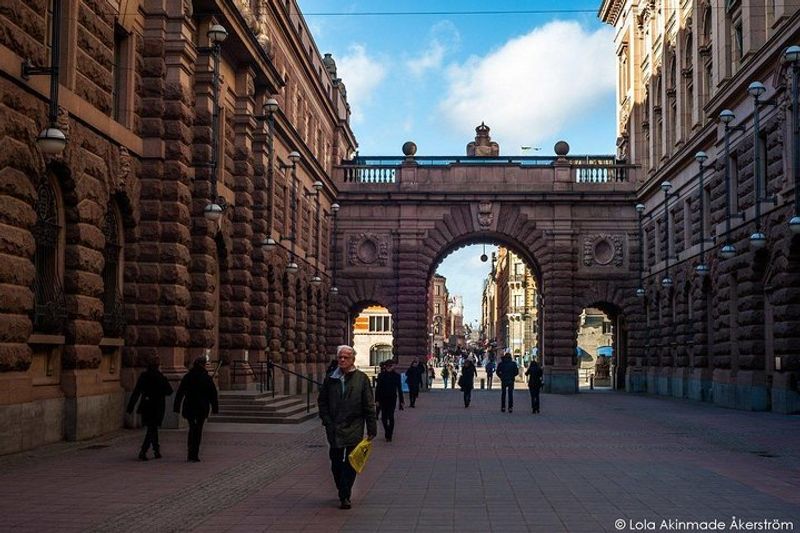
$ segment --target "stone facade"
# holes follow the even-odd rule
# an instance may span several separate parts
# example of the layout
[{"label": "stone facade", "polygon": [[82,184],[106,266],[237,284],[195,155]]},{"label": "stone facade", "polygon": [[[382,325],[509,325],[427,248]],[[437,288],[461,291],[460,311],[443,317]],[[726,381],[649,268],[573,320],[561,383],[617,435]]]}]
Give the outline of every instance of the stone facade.
[{"label": "stone facade", "polygon": [[[788,413],[800,412],[800,308],[800,237],[791,233],[788,223],[794,212],[795,177],[792,145],[798,130],[792,119],[792,67],[782,60],[785,48],[800,43],[799,2],[704,2],[605,0],[600,9],[601,20],[615,27],[618,58],[618,157],[642,164],[636,199],[644,206],[643,215],[642,295],[635,318],[646,326],[631,329],[627,390],[703,400],[730,408]],[[757,131],[754,98],[746,90],[755,81],[763,83]],[[753,245],[750,236],[760,230],[767,239],[763,249]],[[724,109],[735,114],[727,129],[719,118]],[[695,154],[701,151],[707,155],[702,174]],[[667,201],[659,185],[666,180],[672,184]],[[730,244],[736,247],[730,258],[722,255],[721,248]],[[699,264],[708,266],[709,274],[703,277],[695,270]]]},{"label": "stone facade", "polygon": [[[303,374],[320,375],[327,361],[330,234],[336,187],[330,176],[334,163],[357,146],[348,125],[349,107],[333,59],[318,52],[294,1],[224,1],[205,3],[171,0],[112,2],[69,0],[61,1],[58,124],[68,138],[66,150],[59,156],[42,155],[34,140],[47,123],[49,76],[21,77],[20,64],[27,58],[35,66],[48,66],[52,42],[46,28],[54,22],[50,2],[9,1],[0,13],[0,261],[0,454],[66,438],[81,440],[122,426],[124,401],[143,365],[158,356],[169,379],[178,380],[193,356],[209,354],[221,387],[228,386],[232,361],[274,359]],[[212,24],[222,24],[229,34],[221,46],[219,66],[219,113],[214,115],[214,55],[206,33]],[[217,162],[218,194],[228,207],[218,223],[205,219],[202,211],[210,201],[213,163]],[[272,96],[280,103],[271,137],[261,107]],[[274,252],[258,246],[268,236],[281,243]],[[288,154],[298,150],[300,162],[292,170]],[[292,259],[300,266],[297,275],[285,272]],[[298,384],[286,378],[279,384],[297,391]],[[322,184],[319,196],[313,194],[315,181]],[[293,183],[298,207],[292,209]]]}]

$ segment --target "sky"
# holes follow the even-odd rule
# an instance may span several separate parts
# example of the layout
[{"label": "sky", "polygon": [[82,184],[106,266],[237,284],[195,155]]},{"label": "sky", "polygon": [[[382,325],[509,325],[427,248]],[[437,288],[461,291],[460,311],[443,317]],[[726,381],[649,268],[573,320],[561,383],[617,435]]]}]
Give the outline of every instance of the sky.
[{"label": "sky", "polygon": [[[406,0],[402,2],[298,0],[320,53],[332,53],[347,90],[352,113],[351,124],[362,156],[400,156],[403,143],[410,140],[418,145],[417,155],[465,155],[466,144],[475,138],[474,128],[483,121],[490,127],[492,139],[500,144],[500,155],[553,155],[553,145],[562,138],[571,145],[571,154],[613,154],[615,145],[615,61],[612,28],[596,20],[600,1],[505,0],[485,1]],[[489,265],[474,259],[482,253],[465,247],[447,258],[438,271],[448,277],[448,291],[465,297],[465,322],[480,318],[480,286],[474,280],[484,278]],[[490,11],[537,11],[541,13],[485,14]],[[358,14],[390,11],[417,14],[363,15]],[[458,14],[471,11],[485,12],[479,15]]]}]

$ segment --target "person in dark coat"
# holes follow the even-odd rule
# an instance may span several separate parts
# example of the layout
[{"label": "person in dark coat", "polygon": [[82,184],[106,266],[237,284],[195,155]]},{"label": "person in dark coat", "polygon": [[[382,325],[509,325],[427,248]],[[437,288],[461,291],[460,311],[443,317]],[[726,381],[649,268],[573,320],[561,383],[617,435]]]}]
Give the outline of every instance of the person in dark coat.
[{"label": "person in dark coat", "polygon": [[486,362],[485,367],[486,374],[487,378],[487,385],[488,389],[492,389],[493,379],[496,367],[496,363],[492,358]]},{"label": "person in dark coat", "polygon": [[162,424],[165,412],[165,398],[174,392],[166,377],[159,371],[160,361],[156,357],[148,365],[146,370],[140,374],[127,406],[127,413],[132,414],[138,400],[140,405],[136,411],[141,417],[142,424],[147,428],[138,458],[143,461],[148,460],[147,455],[148,449],[152,446],[155,460],[161,458],[160,448],[158,436],[158,427]]},{"label": "person in dark coat", "polygon": [[474,387],[474,380],[477,374],[477,371],[473,362],[469,359],[467,359],[462,369],[461,375],[459,379],[459,385],[463,392],[464,398],[464,404],[465,408],[468,408],[470,404],[472,391]]},{"label": "person in dark coat", "polygon": [[501,381],[501,412],[505,412],[506,402],[506,398],[508,395],[508,412],[513,413],[513,400],[514,382],[516,377],[519,373],[519,369],[516,362],[513,361],[510,353],[506,353],[501,357],[501,362],[497,365],[496,372]]},{"label": "person in dark coat", "polygon": [[543,372],[536,359],[532,359],[525,374],[528,376],[528,385],[531,398],[532,413],[539,413],[540,409],[540,390],[542,383]]},{"label": "person in dark coat", "polygon": [[409,367],[406,371],[406,380],[409,390],[410,407],[415,409],[415,403],[422,385],[423,381],[424,368],[420,365],[417,357],[414,357]]},{"label": "person in dark coat", "polygon": [[385,431],[385,438],[387,442],[391,442],[395,423],[394,416],[395,408],[399,400],[399,409],[403,411],[404,405],[401,378],[394,370],[395,362],[391,360],[383,362],[382,371],[378,376],[375,391],[376,400],[380,414],[380,418]]},{"label": "person in dark coat", "polygon": [[199,462],[199,449],[202,438],[202,431],[204,423],[209,415],[209,410],[212,410],[214,414],[218,413],[218,395],[216,386],[205,368],[206,362],[205,357],[200,357],[194,360],[192,367],[182,379],[175,398],[173,408],[175,412],[180,412],[189,424],[189,429],[187,441],[188,453],[187,461],[192,462]]},{"label": "person in dark coat", "polygon": [[355,351],[351,346],[342,345],[337,348],[338,367],[326,377],[319,391],[318,401],[319,415],[325,428],[328,441],[332,472],[339,496],[341,509],[351,509],[351,491],[356,477],[356,473],[347,457],[363,438],[365,423],[367,430],[367,437],[370,441],[377,435],[377,424],[373,394],[368,376],[355,368]]}]

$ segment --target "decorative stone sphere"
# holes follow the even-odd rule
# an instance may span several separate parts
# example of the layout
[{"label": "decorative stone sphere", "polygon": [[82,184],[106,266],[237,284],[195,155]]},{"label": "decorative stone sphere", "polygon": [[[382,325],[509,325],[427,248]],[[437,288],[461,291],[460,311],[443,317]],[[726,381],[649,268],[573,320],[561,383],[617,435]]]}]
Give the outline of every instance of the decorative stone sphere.
[{"label": "decorative stone sphere", "polygon": [[568,143],[562,140],[557,142],[554,147],[555,154],[560,157],[565,157],[569,152],[570,147]]},{"label": "decorative stone sphere", "polygon": [[417,145],[411,141],[407,141],[402,146],[402,151],[405,156],[409,157],[413,157],[416,153],[417,149]]}]

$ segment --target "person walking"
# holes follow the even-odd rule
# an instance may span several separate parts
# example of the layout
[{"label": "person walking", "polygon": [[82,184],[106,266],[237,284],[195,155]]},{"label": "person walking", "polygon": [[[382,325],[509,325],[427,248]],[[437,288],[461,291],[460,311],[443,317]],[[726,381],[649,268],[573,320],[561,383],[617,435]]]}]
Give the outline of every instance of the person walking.
[{"label": "person walking", "polygon": [[464,407],[468,408],[470,404],[472,391],[474,387],[474,380],[477,374],[477,371],[473,361],[468,359],[465,363],[461,373],[461,377],[459,379],[459,385],[463,392],[464,398]]},{"label": "person walking", "polygon": [[155,460],[161,458],[158,434],[158,427],[162,424],[165,413],[165,398],[174,392],[167,378],[159,371],[160,361],[156,356],[148,365],[146,370],[140,374],[127,406],[127,413],[132,414],[137,402],[141,398],[136,412],[140,414],[142,424],[147,428],[138,458],[143,461],[148,460],[147,455],[148,449],[152,446]]},{"label": "person walking", "polygon": [[490,360],[485,363],[485,368],[487,379],[487,385],[489,390],[493,389],[492,388],[493,379],[496,367],[494,360]]},{"label": "person walking", "polygon": [[383,364],[381,373],[378,376],[375,391],[376,404],[380,412],[380,419],[384,428],[386,442],[391,442],[393,434],[395,422],[394,415],[399,397],[399,409],[403,411],[404,405],[401,378],[394,370],[396,363],[392,360],[387,360]]},{"label": "person walking", "polygon": [[418,358],[414,357],[409,367],[406,371],[406,380],[409,390],[410,407],[415,408],[416,400],[423,383],[423,377],[424,369],[419,363]]},{"label": "person walking", "polygon": [[542,383],[543,372],[536,359],[532,359],[525,373],[528,377],[528,386],[531,398],[532,413],[536,414],[540,412],[540,390]]},{"label": "person walking", "polygon": [[218,395],[216,386],[206,370],[206,357],[199,357],[194,360],[192,368],[183,376],[175,398],[173,408],[174,412],[180,412],[184,418],[188,421],[189,429],[187,440],[188,453],[186,458],[190,462],[199,462],[199,448],[201,443],[203,426],[211,410],[214,414],[218,414]]},{"label": "person walking", "polygon": [[429,363],[427,370],[428,388],[429,390],[432,389],[435,378],[435,368],[433,364]]},{"label": "person walking", "polygon": [[513,395],[515,378],[519,373],[519,369],[516,363],[512,359],[510,353],[505,353],[502,357],[500,362],[497,366],[496,372],[501,382],[501,412],[505,412],[506,404],[506,398],[508,395],[508,412],[513,413]]},{"label": "person walking", "polygon": [[327,376],[319,390],[318,401],[319,416],[325,429],[329,447],[329,457],[331,461],[331,469],[338,492],[341,509],[351,509],[351,492],[357,474],[347,458],[363,438],[365,424],[367,432],[367,439],[372,440],[377,434],[377,424],[373,395],[368,376],[355,367],[355,350],[350,346],[342,345],[337,348],[338,367]]},{"label": "person walking", "polygon": [[451,363],[449,366],[450,370],[451,384],[451,389],[455,389],[456,384],[458,375],[458,370],[455,364]]},{"label": "person walking", "polygon": [[442,367],[441,374],[444,386],[444,390],[447,390],[449,381],[450,373],[449,365],[445,363]]}]

